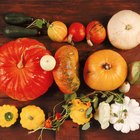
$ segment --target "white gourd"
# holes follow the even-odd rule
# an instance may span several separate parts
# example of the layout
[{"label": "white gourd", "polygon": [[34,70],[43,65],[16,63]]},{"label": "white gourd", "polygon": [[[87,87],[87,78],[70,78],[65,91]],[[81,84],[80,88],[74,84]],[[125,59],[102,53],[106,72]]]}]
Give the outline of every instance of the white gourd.
[{"label": "white gourd", "polygon": [[139,45],[140,43],[140,15],[137,13],[133,11],[129,10],[122,10],[113,15],[109,21],[107,27],[108,37],[111,44],[115,47],[120,49],[125,50],[131,49]]},{"label": "white gourd", "polygon": [[118,131],[121,131],[123,133],[127,133],[131,131],[135,131],[135,130],[139,129],[140,121],[140,107],[138,102],[134,99],[130,99],[129,97],[125,96],[124,99],[124,103],[122,104],[117,103],[111,104],[111,108],[110,123],[113,124],[114,129]]}]

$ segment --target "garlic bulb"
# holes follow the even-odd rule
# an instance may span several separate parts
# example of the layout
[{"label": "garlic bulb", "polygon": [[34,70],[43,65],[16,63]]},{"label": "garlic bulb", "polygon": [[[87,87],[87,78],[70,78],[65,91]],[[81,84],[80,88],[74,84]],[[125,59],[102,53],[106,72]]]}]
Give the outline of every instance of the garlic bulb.
[{"label": "garlic bulb", "polygon": [[124,133],[128,133],[130,131],[134,131],[138,129],[139,129],[140,121],[140,107],[138,102],[134,99],[130,99],[130,98],[126,96],[125,95],[123,104],[115,103],[111,105],[111,110],[110,123],[113,124],[114,129],[117,129],[115,130],[120,131]]}]

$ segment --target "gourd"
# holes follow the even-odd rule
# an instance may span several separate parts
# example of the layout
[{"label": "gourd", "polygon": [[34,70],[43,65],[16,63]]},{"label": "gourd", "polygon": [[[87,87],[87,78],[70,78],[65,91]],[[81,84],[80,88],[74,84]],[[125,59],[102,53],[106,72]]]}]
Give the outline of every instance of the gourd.
[{"label": "gourd", "polygon": [[64,42],[67,35],[67,31],[68,33],[66,25],[62,22],[60,21],[55,21],[51,23],[48,27],[48,28],[47,32],[49,37],[52,41],[59,42]]},{"label": "gourd", "polygon": [[15,106],[11,105],[4,104],[3,106],[0,106],[0,126],[3,127],[9,127],[15,123],[18,117],[18,110]]},{"label": "gourd", "polygon": [[123,57],[118,53],[114,51],[104,49],[106,50],[103,50],[97,51],[91,54],[87,59],[85,63],[84,70],[83,74],[85,83],[91,88],[97,90],[107,91],[108,90],[114,90],[118,88],[125,80],[127,75],[127,64]]},{"label": "gourd", "polygon": [[21,124],[23,128],[25,128],[29,130],[34,130],[38,128],[43,125],[43,124],[45,121],[45,116],[44,112],[40,107],[33,105],[29,105],[23,108],[22,109],[22,110],[20,114],[20,124]]},{"label": "gourd", "polygon": [[0,90],[1,92],[6,94],[10,97],[17,100],[22,101],[33,100],[47,92],[48,88],[52,85],[53,81],[53,76],[51,71],[46,71],[41,68],[40,64],[40,60],[45,54],[51,55],[50,51],[47,50],[44,45],[36,40],[27,38],[21,38],[16,40],[15,40],[8,43],[0,47],[0,75]]},{"label": "gourd", "polygon": [[89,106],[85,104],[78,99],[74,99],[73,101],[72,99],[72,104],[70,108],[70,118],[74,121],[72,122],[79,124],[77,125],[82,125],[88,122],[89,122],[92,117],[92,112],[89,116],[89,117],[86,116],[86,112],[89,107]]},{"label": "gourd", "polygon": [[63,93],[67,94],[71,94],[75,92],[79,89],[80,83],[79,77],[78,76],[79,60],[78,52],[76,48],[70,45],[66,45],[61,47],[56,51],[54,58],[55,56],[56,64],[56,65],[54,69],[53,70],[53,76],[56,83],[59,88]]},{"label": "gourd", "polygon": [[139,104],[135,99],[131,99],[127,96],[125,96],[124,99],[123,104],[116,103],[116,102],[113,104],[111,104],[110,121],[111,124],[113,124],[114,129],[118,130],[116,131],[121,131],[123,133],[127,133],[131,131],[135,131],[135,130],[139,129],[140,121],[140,108]]},{"label": "gourd", "polygon": [[123,10],[116,13],[116,14],[112,16],[108,23],[107,28],[108,35],[110,42],[113,46],[117,48],[126,50],[134,48],[139,45],[140,41],[140,15],[137,13],[133,11],[129,10]]}]

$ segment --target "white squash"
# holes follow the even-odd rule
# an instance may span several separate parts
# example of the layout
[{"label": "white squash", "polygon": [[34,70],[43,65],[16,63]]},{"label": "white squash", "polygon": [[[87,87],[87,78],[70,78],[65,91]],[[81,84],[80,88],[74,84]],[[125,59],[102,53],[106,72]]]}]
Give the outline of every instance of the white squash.
[{"label": "white squash", "polygon": [[120,131],[123,133],[127,133],[131,131],[135,131],[135,130],[139,129],[140,121],[140,108],[139,104],[135,99],[131,99],[127,96],[125,96],[124,99],[124,103],[122,104],[117,103],[111,104],[110,122],[110,123],[114,125],[113,126],[115,130]]},{"label": "white squash", "polygon": [[95,114],[94,115],[94,119],[98,121],[99,121],[100,124],[102,129],[105,129],[109,127],[110,113],[110,105],[109,104],[105,102],[101,102],[99,105],[98,109],[97,109]]},{"label": "white squash", "polygon": [[111,18],[108,23],[107,28],[108,35],[110,42],[114,47],[125,50],[131,49],[139,45],[140,41],[140,15],[137,13],[133,11],[129,10],[123,10],[121,11],[120,11],[111,17]]}]

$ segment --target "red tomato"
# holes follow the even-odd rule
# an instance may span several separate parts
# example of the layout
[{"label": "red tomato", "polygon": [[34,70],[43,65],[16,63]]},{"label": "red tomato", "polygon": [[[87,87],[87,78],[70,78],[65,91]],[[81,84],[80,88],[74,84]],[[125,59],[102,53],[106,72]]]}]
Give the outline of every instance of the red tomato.
[{"label": "red tomato", "polygon": [[69,32],[68,41],[69,42],[71,42],[73,39],[74,42],[78,42],[82,41],[85,37],[85,29],[84,25],[78,22],[75,22],[71,24],[68,31]]},{"label": "red tomato", "polygon": [[89,23],[86,28],[86,35],[87,43],[91,46],[93,46],[93,44],[99,44],[103,42],[105,40],[106,36],[106,30],[102,24],[98,21],[93,21]]},{"label": "red tomato", "polygon": [[40,60],[42,56],[46,54],[50,54],[50,52],[45,48],[43,44],[33,39],[23,38],[22,39],[18,39],[14,41],[12,41],[0,47],[0,91],[4,92],[5,93],[12,98],[17,100],[22,101],[32,100],[40,96],[46,92],[51,85],[53,81],[53,79],[52,72],[48,72],[41,69],[40,64]]}]

